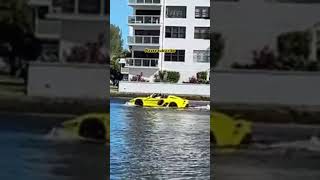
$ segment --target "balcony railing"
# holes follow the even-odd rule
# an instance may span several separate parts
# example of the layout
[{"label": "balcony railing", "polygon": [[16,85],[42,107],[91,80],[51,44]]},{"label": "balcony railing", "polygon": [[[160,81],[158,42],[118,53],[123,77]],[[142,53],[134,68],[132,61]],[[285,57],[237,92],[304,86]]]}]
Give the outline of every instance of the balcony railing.
[{"label": "balcony railing", "polygon": [[159,36],[142,36],[138,35],[140,36],[128,36],[128,44],[144,44],[149,45],[147,44],[155,45],[159,44]]},{"label": "balcony railing", "polygon": [[160,16],[158,15],[159,16],[147,15],[131,15],[133,16],[129,16],[128,23],[131,24],[160,24]]},{"label": "balcony railing", "polygon": [[147,4],[152,4],[159,5],[161,2],[161,0],[129,0],[129,4],[140,4],[138,5],[142,4],[140,5]]},{"label": "balcony railing", "polygon": [[144,67],[157,68],[158,66],[158,59],[152,58],[129,58],[127,59],[126,60],[126,66],[129,67]]}]

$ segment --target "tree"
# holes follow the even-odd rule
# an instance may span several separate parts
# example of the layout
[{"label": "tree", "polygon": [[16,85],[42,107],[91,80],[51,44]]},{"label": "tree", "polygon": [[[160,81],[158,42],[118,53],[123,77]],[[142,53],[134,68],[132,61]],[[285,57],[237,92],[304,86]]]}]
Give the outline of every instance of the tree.
[{"label": "tree", "polygon": [[9,24],[15,24],[25,32],[31,32],[32,30],[32,11],[30,7],[28,5],[26,0],[1,0],[0,4],[1,12],[0,18],[0,22],[5,22]]},{"label": "tree", "polygon": [[210,63],[211,63],[211,67],[215,67],[216,66],[223,55],[225,44],[224,45],[224,40],[222,36],[222,34],[218,33],[213,33],[213,42],[212,40],[213,45],[211,46],[213,50],[212,50],[211,54],[212,60]]},{"label": "tree", "polygon": [[111,69],[111,75],[110,79],[113,83],[115,85],[118,83],[116,82],[122,79],[122,73],[121,75],[120,70],[121,68],[119,62],[118,64],[118,59],[122,57],[126,57],[129,52],[125,51],[122,46],[123,46],[123,41],[121,37],[121,32],[119,27],[115,25],[111,24],[110,27],[110,38],[111,56],[111,66],[110,71]]},{"label": "tree", "polygon": [[22,65],[21,60],[31,60],[32,58],[36,59],[39,54],[40,56],[41,50],[40,41],[37,40],[33,35],[31,26],[32,22],[31,13],[30,9],[27,4],[27,1],[23,0],[2,0],[0,4],[1,8],[0,25],[0,45],[2,48],[2,52],[6,52],[1,54],[0,56],[8,57],[9,61],[8,63],[10,66],[10,74],[15,75],[17,70],[22,67],[17,66],[15,64]]}]

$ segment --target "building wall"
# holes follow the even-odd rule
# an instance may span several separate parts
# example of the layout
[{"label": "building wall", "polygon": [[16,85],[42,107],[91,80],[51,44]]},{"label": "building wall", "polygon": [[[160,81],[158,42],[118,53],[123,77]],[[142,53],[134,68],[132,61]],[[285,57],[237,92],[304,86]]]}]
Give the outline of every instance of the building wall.
[{"label": "building wall", "polygon": [[211,100],[216,103],[239,104],[246,104],[257,105],[261,104],[274,105],[283,105],[300,106],[304,105],[309,106],[320,106],[320,98],[319,94],[320,90],[320,85],[316,83],[320,81],[320,73],[316,72],[294,72],[272,71],[256,71],[252,70],[248,71],[244,70],[242,71],[236,70],[220,71],[216,70],[214,73],[213,83],[211,83]]},{"label": "building wall", "polygon": [[320,3],[314,3],[307,4],[301,3],[279,3],[262,0],[241,0],[237,2],[224,2],[220,1],[214,2],[213,10],[214,24],[214,32],[222,33],[226,42],[226,46],[223,58],[219,62],[217,69],[230,69],[230,65],[234,62],[247,63],[252,63],[252,51],[254,50],[263,48],[263,46],[268,45],[274,49],[276,49],[276,37],[281,33],[290,31],[305,30],[312,27],[316,23],[320,22]]},{"label": "building wall", "polygon": [[96,98],[101,99],[105,99],[109,90],[107,83],[108,78],[109,80],[109,71],[106,66],[98,65],[63,64],[57,63],[32,63],[29,67],[28,96],[45,97],[51,97],[74,98],[88,98],[92,99]]},{"label": "building wall", "polygon": [[[203,6],[210,7],[210,1],[208,0],[187,1],[177,0],[162,0],[161,14],[160,17],[161,27],[152,27],[151,29],[160,29],[160,49],[178,49],[185,50],[185,62],[170,62],[164,61],[164,53],[160,53],[158,66],[159,70],[180,71],[180,82],[187,81],[198,72],[203,71],[208,71],[210,67],[210,63],[195,63],[193,59],[193,50],[207,50],[210,46],[210,40],[194,39],[194,27],[210,27],[210,19],[195,19],[195,6]],[[164,38],[165,30],[165,26],[186,26],[186,39],[170,38]],[[187,13],[186,18],[165,18],[166,10],[166,6],[187,6]],[[159,47],[139,46],[133,46],[132,50],[143,50],[146,48],[157,48]],[[132,35],[134,27],[130,31],[130,35]],[[145,78],[152,79],[153,75]],[[138,70],[133,70],[131,72],[135,72]],[[140,68],[139,70],[145,70]],[[137,75],[129,73],[131,75]]]},{"label": "building wall", "polygon": [[[166,18],[164,15],[164,21],[162,18],[162,22],[164,22],[164,26],[186,26],[186,39],[174,38],[164,38],[163,45],[162,43],[160,47],[167,49],[181,49],[185,50],[185,62],[170,62],[164,61],[164,54],[161,54],[160,58],[161,62],[159,65],[160,69],[176,71],[180,71],[180,82],[184,81],[188,81],[190,77],[195,76],[197,72],[201,71],[205,71],[209,70],[210,63],[200,63],[194,62],[193,57],[193,50],[207,50],[210,46],[210,40],[198,39],[194,39],[194,27],[210,27],[210,19],[195,19],[195,6],[201,6],[210,7],[210,1],[208,0],[187,1],[175,0],[166,0],[162,2],[163,4],[163,9],[162,13],[166,14],[166,6],[187,6],[186,18]],[[161,28],[161,32],[166,29]],[[164,31],[161,35],[165,35]]]},{"label": "building wall", "polygon": [[161,83],[151,83],[133,82],[129,82],[121,81],[119,84],[119,92],[128,93],[162,93],[169,94],[184,95],[205,96],[209,97],[210,95],[210,85],[206,84],[181,84]]}]

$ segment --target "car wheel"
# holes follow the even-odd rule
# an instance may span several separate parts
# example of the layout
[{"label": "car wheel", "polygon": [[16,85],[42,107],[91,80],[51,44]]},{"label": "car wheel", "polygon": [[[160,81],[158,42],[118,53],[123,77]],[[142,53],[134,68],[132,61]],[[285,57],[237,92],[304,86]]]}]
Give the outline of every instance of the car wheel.
[{"label": "car wheel", "polygon": [[157,104],[160,106],[164,103],[164,100],[160,100],[160,102],[159,100]]},{"label": "car wheel", "polygon": [[252,135],[253,134],[249,133],[245,135],[241,142],[241,145],[249,145],[252,141]]},{"label": "car wheel", "polygon": [[169,107],[177,107],[177,104],[175,102],[171,102],[169,105]]},{"label": "car wheel", "polygon": [[97,119],[93,118],[91,119],[87,119],[83,121],[80,125],[79,131],[79,135],[82,137],[99,140],[101,140],[105,139],[106,135],[106,131],[104,125]]},{"label": "car wheel", "polygon": [[143,101],[141,99],[137,99],[135,102],[135,105],[139,106],[143,106]]},{"label": "car wheel", "polygon": [[216,145],[216,139],[213,133],[214,132],[210,132],[210,142],[214,145]]}]

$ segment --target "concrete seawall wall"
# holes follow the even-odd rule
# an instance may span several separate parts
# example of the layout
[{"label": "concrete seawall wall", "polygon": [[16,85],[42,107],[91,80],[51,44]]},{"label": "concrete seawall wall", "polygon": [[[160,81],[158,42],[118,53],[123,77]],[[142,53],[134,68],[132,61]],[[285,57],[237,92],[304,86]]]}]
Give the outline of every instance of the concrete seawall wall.
[{"label": "concrete seawall wall", "polygon": [[186,84],[158,83],[153,83],[133,82],[127,82],[123,81],[119,83],[119,92],[128,93],[163,93],[170,94],[185,95],[206,96],[210,97],[210,85],[208,84]]},{"label": "concrete seawall wall", "polygon": [[211,90],[211,100],[216,103],[241,104],[273,104],[278,105],[301,106],[320,106],[320,72],[290,72],[268,71],[241,71],[237,70],[235,71],[217,71],[212,73]]},{"label": "concrete seawall wall", "polygon": [[105,99],[109,92],[109,84],[108,80],[109,78],[109,71],[106,65],[72,64],[44,63],[33,63],[29,65],[28,96],[47,97],[77,98],[101,99]]}]

